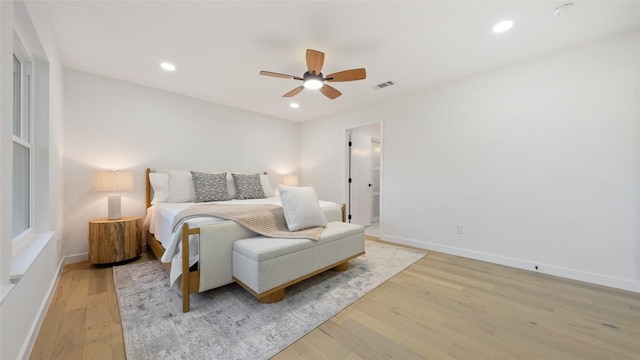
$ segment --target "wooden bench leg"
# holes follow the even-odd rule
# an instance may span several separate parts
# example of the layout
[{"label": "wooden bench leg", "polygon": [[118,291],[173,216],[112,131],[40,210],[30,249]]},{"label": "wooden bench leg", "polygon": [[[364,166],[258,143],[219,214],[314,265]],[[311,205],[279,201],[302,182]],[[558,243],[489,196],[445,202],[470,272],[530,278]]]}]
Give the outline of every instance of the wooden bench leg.
[{"label": "wooden bench leg", "polygon": [[269,304],[271,303],[275,303],[280,301],[284,298],[285,294],[285,288],[282,288],[268,295],[262,297],[258,297],[258,301],[261,303]]},{"label": "wooden bench leg", "polygon": [[344,262],[344,263],[338,265],[332,268],[333,271],[337,271],[340,272],[348,270],[349,267],[348,262]]}]

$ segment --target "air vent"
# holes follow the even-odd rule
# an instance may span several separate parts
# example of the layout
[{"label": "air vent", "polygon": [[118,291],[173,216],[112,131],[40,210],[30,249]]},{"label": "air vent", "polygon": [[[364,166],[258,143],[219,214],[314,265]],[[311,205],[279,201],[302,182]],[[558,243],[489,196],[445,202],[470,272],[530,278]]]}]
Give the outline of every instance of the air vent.
[{"label": "air vent", "polygon": [[382,89],[396,84],[392,81],[388,81],[379,84],[373,87],[376,89]]}]

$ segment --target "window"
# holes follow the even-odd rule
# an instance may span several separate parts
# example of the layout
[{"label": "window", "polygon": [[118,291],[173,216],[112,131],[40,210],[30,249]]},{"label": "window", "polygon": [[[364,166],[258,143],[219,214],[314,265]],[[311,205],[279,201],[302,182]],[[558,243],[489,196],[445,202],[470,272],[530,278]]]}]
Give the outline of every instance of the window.
[{"label": "window", "polygon": [[[18,283],[45,248],[55,239],[56,233],[52,228],[51,215],[50,174],[50,92],[49,72],[51,68],[46,53],[30,18],[29,11],[23,1],[16,1],[6,6],[2,5],[4,21],[4,9],[14,9],[6,14],[13,13],[13,36],[8,38],[3,36],[0,42],[3,51],[12,52],[13,77],[11,86],[11,93],[0,97],[0,101],[3,109],[10,109],[11,115],[2,119],[2,147],[7,153],[4,161],[12,161],[12,167],[6,171],[9,181],[2,182],[2,193],[12,199],[10,209],[3,208],[2,219],[7,220],[7,226],[2,229],[11,228],[11,238],[0,240],[0,264],[2,277],[0,277],[0,302],[12,285]],[[3,35],[10,28],[7,22],[1,21]],[[9,67],[3,67],[5,72]]]},{"label": "window", "polygon": [[32,80],[33,66],[28,54],[17,36],[14,36],[13,77],[13,165],[12,192],[13,196],[12,207],[12,236],[14,243],[29,236],[32,232],[32,207],[33,195],[32,174],[33,155],[32,136],[31,132],[33,120],[32,111]]}]

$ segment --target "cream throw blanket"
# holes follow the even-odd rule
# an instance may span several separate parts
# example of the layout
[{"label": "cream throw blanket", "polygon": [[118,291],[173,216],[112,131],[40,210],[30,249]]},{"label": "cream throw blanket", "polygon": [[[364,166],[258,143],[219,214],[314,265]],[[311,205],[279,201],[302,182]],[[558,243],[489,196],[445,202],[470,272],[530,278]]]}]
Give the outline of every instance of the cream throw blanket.
[{"label": "cream throw blanket", "polygon": [[287,226],[282,207],[274,205],[258,204],[254,205],[212,204],[200,204],[194,205],[182,211],[176,215],[173,221],[173,232],[175,232],[182,223],[189,219],[199,217],[216,217],[234,221],[243,226],[263,236],[278,238],[306,238],[318,241],[324,228],[320,227],[315,227],[293,232],[289,231]]}]

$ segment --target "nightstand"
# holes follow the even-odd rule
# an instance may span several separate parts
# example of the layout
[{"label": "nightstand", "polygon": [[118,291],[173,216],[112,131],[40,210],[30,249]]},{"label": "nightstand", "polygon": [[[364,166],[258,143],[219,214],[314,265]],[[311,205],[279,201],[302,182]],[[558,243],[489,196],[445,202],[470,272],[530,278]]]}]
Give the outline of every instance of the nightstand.
[{"label": "nightstand", "polygon": [[114,220],[109,220],[105,218],[99,219],[94,219],[89,221],[89,261],[94,264],[106,264],[118,262],[135,258],[141,254],[142,224],[141,217],[137,216],[131,217],[124,217]]}]

